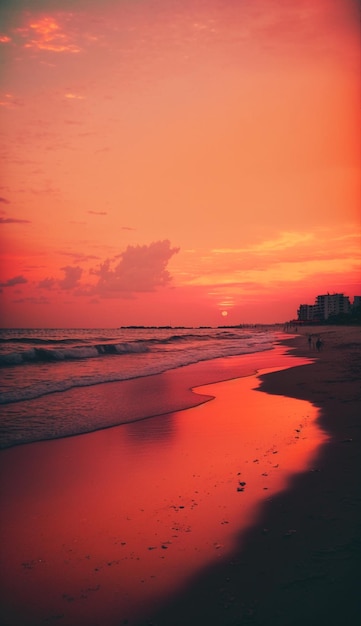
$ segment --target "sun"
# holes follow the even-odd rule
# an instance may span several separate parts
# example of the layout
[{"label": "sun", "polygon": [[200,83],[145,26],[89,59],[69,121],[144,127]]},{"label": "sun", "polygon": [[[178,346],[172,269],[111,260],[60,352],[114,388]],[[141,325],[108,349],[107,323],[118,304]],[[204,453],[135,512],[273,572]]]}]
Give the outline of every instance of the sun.
[{"label": "sun", "polygon": [[229,314],[228,313],[226,310],[223,310],[221,313],[222,316],[225,317]]}]

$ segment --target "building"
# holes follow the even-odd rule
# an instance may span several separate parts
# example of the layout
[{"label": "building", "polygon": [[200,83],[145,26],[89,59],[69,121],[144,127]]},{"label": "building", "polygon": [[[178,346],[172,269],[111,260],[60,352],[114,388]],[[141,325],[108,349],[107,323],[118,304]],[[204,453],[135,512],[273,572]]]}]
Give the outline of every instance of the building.
[{"label": "building", "polygon": [[336,293],[334,294],[325,294],[317,296],[314,305],[301,304],[298,310],[298,321],[323,321],[327,320],[331,317],[342,314],[348,314],[351,310],[350,298],[341,293]]},{"label": "building", "polygon": [[308,321],[312,321],[313,319],[313,314],[314,306],[312,305],[305,304],[301,304],[297,312],[298,314],[298,320],[303,322]]},{"label": "building", "polygon": [[314,314],[314,319],[322,320],[326,320],[330,317],[336,315],[347,313],[349,313],[351,308],[350,302],[348,297],[341,294],[332,294],[320,295],[316,297]]},{"label": "building", "polygon": [[354,296],[353,304],[352,305],[352,309],[357,309],[355,308],[361,307],[361,296]]}]

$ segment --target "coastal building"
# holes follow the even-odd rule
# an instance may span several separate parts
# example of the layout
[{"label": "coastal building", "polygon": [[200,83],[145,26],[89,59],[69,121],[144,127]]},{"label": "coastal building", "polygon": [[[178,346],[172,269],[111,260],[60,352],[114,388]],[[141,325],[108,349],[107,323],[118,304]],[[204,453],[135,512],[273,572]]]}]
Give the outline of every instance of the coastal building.
[{"label": "coastal building", "polygon": [[312,321],[313,319],[313,313],[314,307],[313,305],[305,304],[301,304],[297,312],[298,314],[298,320],[301,321]]},{"label": "coastal building", "polygon": [[324,321],[333,316],[350,313],[351,307],[349,297],[341,293],[329,294],[317,295],[314,305],[301,304],[298,310],[298,321]]},{"label": "coastal building", "polygon": [[317,296],[315,303],[315,310],[314,315],[316,319],[321,320],[327,320],[330,316],[337,315],[344,313],[349,313],[351,308],[349,297],[345,296],[341,293],[331,294],[321,295]]}]

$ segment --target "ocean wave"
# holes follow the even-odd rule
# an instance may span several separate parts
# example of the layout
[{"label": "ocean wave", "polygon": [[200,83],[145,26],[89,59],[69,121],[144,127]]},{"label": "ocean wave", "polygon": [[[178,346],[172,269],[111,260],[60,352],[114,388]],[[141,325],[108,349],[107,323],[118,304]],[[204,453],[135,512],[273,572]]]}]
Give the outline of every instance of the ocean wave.
[{"label": "ocean wave", "polygon": [[121,355],[134,353],[149,352],[149,347],[143,343],[139,342],[121,342],[123,343],[113,344],[109,343],[85,346],[74,346],[70,348],[33,348],[19,352],[14,352],[0,355],[0,366],[11,366],[34,362],[57,362],[61,361],[94,358],[107,355]]},{"label": "ocean wave", "polygon": [[[91,341],[87,338],[75,338],[54,339],[50,338],[46,339],[29,337],[24,336],[12,338],[11,343],[15,346],[19,343],[19,349],[0,353],[0,367],[13,366],[19,366],[24,364],[91,359],[99,357],[148,352],[154,347],[184,345],[198,343],[205,344],[209,342],[229,342],[240,339],[239,333],[225,330],[216,332],[172,334],[164,337],[154,336],[146,336],[127,341],[118,341],[110,339]],[[251,339],[253,345],[255,341],[255,335],[243,333],[241,338],[243,342]],[[262,334],[257,340],[262,341]],[[8,338],[1,340],[7,342]]]},{"label": "ocean wave", "polygon": [[[47,344],[45,345],[52,344],[70,344],[74,343],[74,339],[69,338],[61,339],[56,339],[36,337],[23,336],[15,337],[0,337],[0,344],[13,344],[11,343],[18,344],[16,343],[23,344]],[[78,343],[79,342],[83,341],[82,337],[77,339]]]},{"label": "ocean wave", "polygon": [[141,362],[137,359],[127,363],[127,369],[116,368],[110,371],[83,375],[74,375],[58,380],[46,379],[25,387],[17,387],[11,390],[3,392],[0,397],[0,405],[4,405],[37,399],[43,396],[68,390],[79,387],[88,387],[111,382],[120,382],[126,380],[160,374],[172,369],[212,359],[266,351],[272,349],[274,345],[269,340],[261,344],[250,346],[245,345],[242,347],[237,344],[226,347],[222,345],[217,346],[213,345],[202,351],[196,348],[180,351],[172,351],[164,353],[152,354],[147,359],[145,351],[132,351],[133,356],[145,356]]}]

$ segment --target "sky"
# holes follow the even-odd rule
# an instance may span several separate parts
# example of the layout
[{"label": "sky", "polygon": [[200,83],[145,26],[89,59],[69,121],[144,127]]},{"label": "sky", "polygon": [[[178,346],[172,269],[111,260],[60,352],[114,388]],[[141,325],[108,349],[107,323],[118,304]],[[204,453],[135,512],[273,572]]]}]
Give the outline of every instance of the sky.
[{"label": "sky", "polygon": [[340,292],[352,297],[361,294],[361,245],[360,128],[361,62],[360,5],[354,0],[32,0],[3,0],[0,9],[0,102],[1,160],[0,197],[0,326],[5,327],[117,327],[125,325],[183,325],[188,326],[282,322],[295,318],[300,303],[313,304],[317,294]]}]

